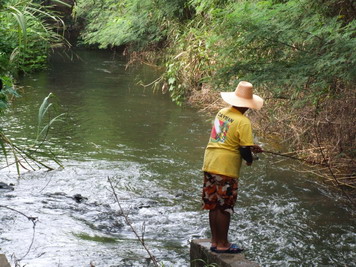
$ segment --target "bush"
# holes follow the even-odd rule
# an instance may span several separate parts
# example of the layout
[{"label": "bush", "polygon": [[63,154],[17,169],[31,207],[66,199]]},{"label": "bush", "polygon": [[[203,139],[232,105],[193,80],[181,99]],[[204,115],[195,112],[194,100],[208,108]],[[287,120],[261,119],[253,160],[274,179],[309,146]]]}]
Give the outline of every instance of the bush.
[{"label": "bush", "polygon": [[61,19],[53,14],[48,7],[42,6],[34,1],[6,0],[0,7],[0,19],[2,26],[0,30],[0,75],[10,72],[12,73],[21,72],[30,72],[44,67],[47,59],[48,50],[51,44],[63,43],[64,38],[53,30],[55,23],[60,23]]},{"label": "bush", "polygon": [[231,5],[228,12],[224,12],[219,15],[221,23],[221,38],[227,41],[219,52],[220,56],[227,63],[225,67],[220,69],[219,74],[220,80],[226,82],[236,78],[251,80],[255,83],[267,85],[275,96],[292,99],[296,95],[301,93],[303,98],[319,99],[330,93],[336,93],[339,87],[347,83],[356,81],[356,52],[354,48],[356,44],[355,34],[356,30],[356,21],[345,21],[343,15],[328,16],[331,3],[337,1],[327,1],[330,5],[316,5],[315,1],[301,0],[290,0],[283,3],[274,3],[277,1],[243,1]]},{"label": "bush", "polygon": [[177,20],[183,20],[190,16],[186,0],[139,0],[129,1],[103,0],[99,6],[95,1],[78,0],[74,12],[74,16],[79,20],[84,21],[85,28],[81,35],[84,44],[97,45],[101,48],[105,48],[114,46],[129,45],[136,51],[150,48],[151,46],[158,47],[166,38],[171,21]]}]

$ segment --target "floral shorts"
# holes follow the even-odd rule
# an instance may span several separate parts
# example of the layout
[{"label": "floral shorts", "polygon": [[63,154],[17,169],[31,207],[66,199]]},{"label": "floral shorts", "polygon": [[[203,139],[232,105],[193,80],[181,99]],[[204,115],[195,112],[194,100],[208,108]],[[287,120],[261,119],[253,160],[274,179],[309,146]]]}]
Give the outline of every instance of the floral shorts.
[{"label": "floral shorts", "polygon": [[203,209],[212,210],[216,208],[219,208],[231,214],[233,213],[233,208],[236,202],[237,197],[238,185],[238,179],[222,175],[214,174],[208,172],[204,172],[204,181],[202,197],[203,203]]}]

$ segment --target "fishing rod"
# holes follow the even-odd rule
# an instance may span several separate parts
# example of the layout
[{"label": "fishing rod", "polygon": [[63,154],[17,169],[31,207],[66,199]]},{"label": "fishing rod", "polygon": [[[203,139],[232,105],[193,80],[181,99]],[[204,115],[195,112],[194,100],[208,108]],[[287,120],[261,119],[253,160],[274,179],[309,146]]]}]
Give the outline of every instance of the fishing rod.
[{"label": "fishing rod", "polygon": [[321,165],[325,166],[325,164],[324,163],[320,163],[308,160],[294,156],[281,153],[277,152],[270,151],[266,150],[262,150],[262,153],[266,153],[274,155],[288,158],[296,160],[305,162],[305,163],[317,165]]}]

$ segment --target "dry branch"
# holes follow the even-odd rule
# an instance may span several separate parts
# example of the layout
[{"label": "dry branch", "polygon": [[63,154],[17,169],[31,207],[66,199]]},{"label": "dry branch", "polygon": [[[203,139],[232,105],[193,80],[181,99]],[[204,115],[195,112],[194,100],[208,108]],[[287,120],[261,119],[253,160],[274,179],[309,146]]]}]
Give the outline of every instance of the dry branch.
[{"label": "dry branch", "polygon": [[22,212],[10,207],[2,205],[0,205],[0,208],[4,208],[15,212],[27,218],[27,219],[33,223],[33,232],[31,242],[27,251],[20,259],[15,258],[15,265],[18,266],[19,262],[25,258],[29,253],[31,249],[34,242],[35,236],[36,224],[38,220],[38,218],[37,217],[29,216]]},{"label": "dry branch", "polygon": [[148,254],[150,258],[154,264],[154,266],[159,267],[159,265],[156,259],[150,251],[146,245],[144,240],[144,236],[145,224],[143,224],[142,229],[142,235],[141,237],[133,226],[128,216],[123,209],[121,205],[115,190],[111,180],[108,176],[108,182],[109,182],[116,201],[119,207],[121,212],[123,215],[125,219],[126,224],[130,227],[131,231],[135,234],[136,237]]}]

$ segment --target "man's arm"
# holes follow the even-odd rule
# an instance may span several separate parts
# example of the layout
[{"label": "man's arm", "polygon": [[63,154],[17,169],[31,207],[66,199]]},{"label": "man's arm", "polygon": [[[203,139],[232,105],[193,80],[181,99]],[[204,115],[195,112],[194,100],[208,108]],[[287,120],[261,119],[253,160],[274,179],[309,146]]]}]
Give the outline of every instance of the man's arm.
[{"label": "man's arm", "polygon": [[253,162],[253,159],[252,152],[255,153],[259,153],[263,152],[262,148],[260,146],[256,145],[252,146],[244,146],[240,147],[240,153],[242,157],[246,162],[246,165],[251,166]]},{"label": "man's arm", "polygon": [[251,151],[251,147],[249,146],[243,146],[239,148],[241,156],[245,161],[248,166],[252,165],[253,159]]}]

